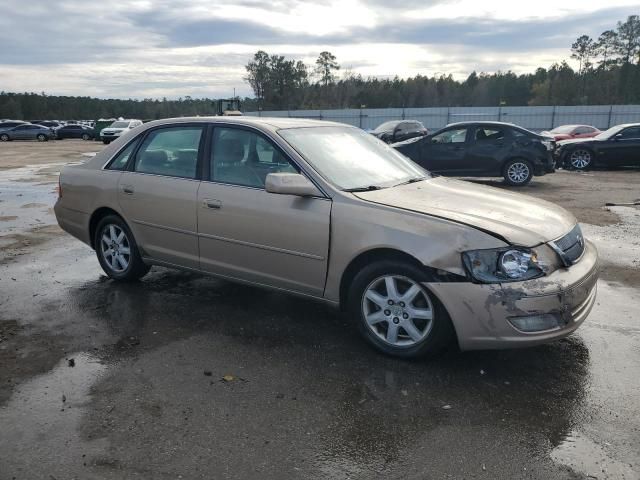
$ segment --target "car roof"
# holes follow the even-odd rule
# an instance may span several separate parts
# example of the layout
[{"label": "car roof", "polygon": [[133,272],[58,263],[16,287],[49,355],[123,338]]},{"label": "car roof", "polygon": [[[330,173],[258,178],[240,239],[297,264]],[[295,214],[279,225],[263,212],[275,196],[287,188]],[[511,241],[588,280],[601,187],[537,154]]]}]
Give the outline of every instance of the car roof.
[{"label": "car roof", "polygon": [[503,126],[512,127],[516,126],[515,124],[506,122],[492,121],[463,121],[461,122],[457,122],[451,123],[446,125],[446,127],[457,126],[465,126],[482,125],[486,125]]},{"label": "car roof", "polygon": [[357,128],[346,124],[335,122],[298,118],[264,117],[250,117],[246,116],[242,117],[230,116],[212,116],[210,117],[185,117],[171,118],[153,121],[146,124],[152,126],[180,123],[196,123],[200,122],[207,123],[219,123],[266,127],[272,130],[307,127],[332,126],[339,126]]}]

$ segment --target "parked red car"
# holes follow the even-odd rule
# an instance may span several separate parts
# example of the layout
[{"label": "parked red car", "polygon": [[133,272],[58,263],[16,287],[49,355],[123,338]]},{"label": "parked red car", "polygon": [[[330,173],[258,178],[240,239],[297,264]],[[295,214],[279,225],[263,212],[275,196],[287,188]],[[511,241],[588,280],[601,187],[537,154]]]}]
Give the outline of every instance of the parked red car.
[{"label": "parked red car", "polygon": [[564,126],[559,126],[550,131],[544,131],[540,133],[543,135],[552,137],[557,141],[570,139],[589,138],[594,137],[602,132],[593,126],[583,125],[562,125]]}]

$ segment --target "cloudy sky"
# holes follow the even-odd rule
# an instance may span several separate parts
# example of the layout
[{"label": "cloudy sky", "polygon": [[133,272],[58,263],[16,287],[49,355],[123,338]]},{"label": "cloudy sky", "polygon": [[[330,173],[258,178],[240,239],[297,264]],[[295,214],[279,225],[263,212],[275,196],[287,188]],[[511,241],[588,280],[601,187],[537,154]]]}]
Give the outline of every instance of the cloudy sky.
[{"label": "cloudy sky", "polygon": [[50,94],[86,95],[107,98],[231,96],[234,86],[239,95],[251,95],[250,87],[243,81],[244,66],[258,49],[293,57],[312,65],[319,52],[328,50],[334,53],[342,67],[367,76],[383,76],[451,73],[457,78],[464,78],[473,70],[490,72],[510,69],[521,74],[566,58],[570,45],[581,34],[598,35],[629,15],[640,13],[637,0],[540,0],[529,2],[518,0],[425,0],[417,2],[388,0],[317,0],[310,2],[295,0],[25,0],[2,0],[0,22],[0,90],[46,92]]}]

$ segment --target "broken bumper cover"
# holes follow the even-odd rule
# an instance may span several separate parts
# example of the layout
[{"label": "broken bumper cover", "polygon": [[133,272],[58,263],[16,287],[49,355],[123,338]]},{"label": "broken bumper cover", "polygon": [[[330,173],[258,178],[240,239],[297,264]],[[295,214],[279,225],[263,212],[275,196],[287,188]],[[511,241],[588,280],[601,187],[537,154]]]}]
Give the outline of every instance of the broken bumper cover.
[{"label": "broken bumper cover", "polygon": [[443,304],[450,315],[462,350],[523,347],[536,345],[567,336],[577,329],[589,314],[596,298],[596,284],[599,270],[597,252],[593,244],[587,241],[585,251],[580,261],[568,268],[562,268],[545,277],[518,283],[492,284],[456,283],[428,283],[427,285]]}]

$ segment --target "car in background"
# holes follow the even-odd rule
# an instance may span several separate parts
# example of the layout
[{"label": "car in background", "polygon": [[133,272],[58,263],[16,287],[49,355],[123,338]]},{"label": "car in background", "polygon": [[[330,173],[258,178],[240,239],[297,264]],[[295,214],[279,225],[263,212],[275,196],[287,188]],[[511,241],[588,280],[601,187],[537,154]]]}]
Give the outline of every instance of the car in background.
[{"label": "car in background", "polygon": [[34,121],[30,123],[41,125],[47,127],[51,129],[55,129],[59,128],[63,126],[60,122],[51,120],[41,120],[37,121]]},{"label": "car in background", "polygon": [[553,140],[512,124],[500,122],[461,122],[452,124],[428,136],[412,139],[391,145],[396,149],[429,171],[446,176],[481,177],[503,177],[508,185],[521,186],[528,184],[534,175],[542,175],[555,171],[552,152],[555,146]]},{"label": "car in background", "polygon": [[126,120],[119,120],[115,121],[108,127],[102,129],[100,133],[100,137],[104,144],[108,144],[126,132],[143,124],[142,120],[132,119],[128,119]]},{"label": "car in background", "polygon": [[[154,121],[127,133],[87,161],[65,165],[61,172],[55,213],[60,227],[94,249],[100,266],[111,279],[123,282],[141,279],[153,265],[203,272],[230,280],[296,294],[344,308],[365,339],[382,352],[403,357],[434,355],[456,340],[462,350],[536,345],[569,335],[582,324],[596,300],[597,250],[582,234],[575,217],[560,206],[517,193],[433,175],[358,127],[312,120],[247,117],[194,117]],[[245,302],[252,289],[236,301]]]},{"label": "car in background", "polygon": [[33,124],[22,124],[9,129],[0,131],[0,141],[4,142],[14,140],[37,140],[43,142],[55,138],[55,135],[53,131],[47,127]]},{"label": "car in background", "polygon": [[93,139],[95,135],[93,129],[82,125],[74,124],[69,124],[61,127],[55,130],[56,135],[57,139],[75,138],[79,138],[85,140],[89,140]]},{"label": "car in background", "polygon": [[558,142],[555,155],[559,164],[566,168],[584,170],[593,167],[640,166],[640,123],[624,124],[612,127],[596,136],[591,138],[566,140]]},{"label": "car in background", "polygon": [[545,131],[541,132],[541,135],[552,137],[557,141],[578,138],[591,138],[601,133],[601,131],[595,127],[586,125],[563,125],[555,128],[550,131]]},{"label": "car in background", "polygon": [[375,129],[369,132],[386,143],[394,143],[403,141],[412,138],[428,135],[428,131],[421,122],[414,120],[394,120],[392,121],[384,122]]},{"label": "car in background", "polygon": [[26,124],[29,122],[26,122],[18,120],[6,120],[2,122],[0,122],[0,131],[3,131],[12,129],[16,127],[17,126]]}]

